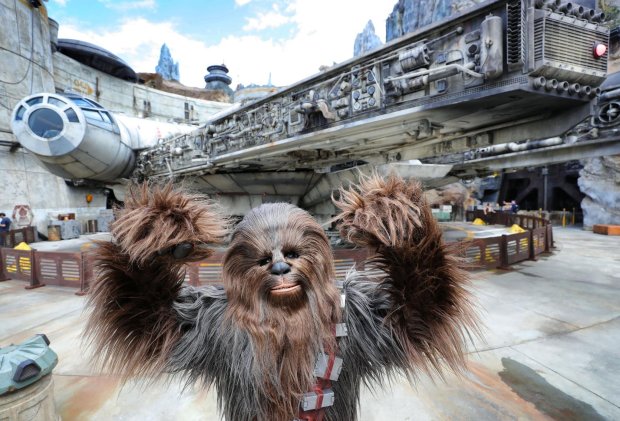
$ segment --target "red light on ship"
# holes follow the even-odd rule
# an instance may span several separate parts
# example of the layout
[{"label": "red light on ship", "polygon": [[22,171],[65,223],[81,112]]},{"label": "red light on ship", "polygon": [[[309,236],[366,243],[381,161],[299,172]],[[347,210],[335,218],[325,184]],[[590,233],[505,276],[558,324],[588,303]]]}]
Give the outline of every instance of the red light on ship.
[{"label": "red light on ship", "polygon": [[598,59],[604,56],[607,51],[607,46],[601,43],[596,43],[594,46],[593,50],[593,54],[594,58]]}]

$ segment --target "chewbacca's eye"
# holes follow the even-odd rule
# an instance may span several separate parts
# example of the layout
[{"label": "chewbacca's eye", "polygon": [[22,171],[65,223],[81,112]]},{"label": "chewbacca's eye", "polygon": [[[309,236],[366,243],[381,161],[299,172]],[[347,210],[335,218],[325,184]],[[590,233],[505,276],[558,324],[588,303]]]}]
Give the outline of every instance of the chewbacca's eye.
[{"label": "chewbacca's eye", "polygon": [[290,259],[295,259],[299,257],[299,254],[293,251],[292,251],[285,253],[285,258]]},{"label": "chewbacca's eye", "polygon": [[271,262],[271,258],[267,257],[262,259],[258,262],[260,266],[264,266],[270,263]]}]

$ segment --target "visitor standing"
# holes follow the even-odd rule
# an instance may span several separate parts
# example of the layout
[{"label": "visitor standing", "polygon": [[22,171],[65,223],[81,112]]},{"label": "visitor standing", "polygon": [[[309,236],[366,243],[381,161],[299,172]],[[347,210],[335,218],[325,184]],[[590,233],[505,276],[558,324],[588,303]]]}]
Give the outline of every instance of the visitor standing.
[{"label": "visitor standing", "polygon": [[515,200],[510,201],[512,202],[508,202],[504,201],[504,208],[514,214],[518,213],[519,207]]},{"label": "visitor standing", "polygon": [[511,208],[511,212],[514,214],[516,214],[518,212],[519,208],[515,200],[512,200],[510,204]]},{"label": "visitor standing", "polygon": [[7,217],[5,213],[0,212],[0,247],[3,247],[6,243],[6,236],[7,236],[10,229],[11,222],[10,218]]}]

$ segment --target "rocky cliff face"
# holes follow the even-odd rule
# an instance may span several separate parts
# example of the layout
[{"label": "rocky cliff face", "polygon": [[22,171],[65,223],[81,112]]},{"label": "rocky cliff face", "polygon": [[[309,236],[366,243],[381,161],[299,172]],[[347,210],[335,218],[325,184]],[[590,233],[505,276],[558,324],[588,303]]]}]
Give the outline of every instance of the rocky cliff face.
[{"label": "rocky cliff face", "polygon": [[616,225],[620,224],[620,155],[615,155],[598,158],[592,158],[581,161],[584,166],[580,173],[578,183],[581,191],[586,195],[581,204],[584,217],[584,227],[590,227],[595,224],[612,224]]},{"label": "rocky cliff face", "polygon": [[379,47],[383,44],[378,36],[376,35],[375,30],[373,23],[369,20],[364,29],[362,33],[359,33],[356,37],[354,47],[354,55],[355,57],[363,55]]},{"label": "rocky cliff face", "polygon": [[463,183],[459,182],[454,182],[438,188],[426,190],[424,194],[427,201],[430,206],[449,205],[463,207],[470,199],[471,193]]},{"label": "rocky cliff face", "polygon": [[170,51],[166,44],[163,44],[161,48],[159,61],[156,67],[156,73],[160,74],[164,80],[169,80],[180,81],[179,64],[174,62],[171,56]]},{"label": "rocky cliff face", "polygon": [[165,80],[159,73],[137,73],[140,80],[144,81],[144,85],[159,90],[191,98],[195,98],[210,101],[229,103],[231,102],[230,97],[223,92],[217,91],[208,91],[204,89],[195,87],[189,87],[184,85],[179,82],[172,80]]},{"label": "rocky cliff face", "polygon": [[386,42],[402,36],[417,29],[447,17],[454,13],[464,10],[482,2],[482,0],[399,0],[395,6],[392,12],[388,17],[386,23]]}]

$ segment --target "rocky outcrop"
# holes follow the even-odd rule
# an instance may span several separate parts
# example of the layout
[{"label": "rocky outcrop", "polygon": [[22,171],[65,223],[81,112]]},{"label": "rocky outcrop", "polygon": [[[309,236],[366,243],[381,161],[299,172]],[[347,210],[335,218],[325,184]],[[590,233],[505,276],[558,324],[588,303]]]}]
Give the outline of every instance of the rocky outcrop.
[{"label": "rocky outcrop", "polygon": [[470,190],[460,182],[454,182],[441,187],[433,189],[425,190],[424,194],[426,199],[430,206],[448,205],[459,206],[463,207],[470,198]]},{"label": "rocky outcrop", "polygon": [[425,190],[424,195],[427,202],[431,207],[438,207],[442,205],[452,205],[452,215],[457,220],[464,220],[465,212],[469,206],[476,204],[476,200],[471,196],[470,189],[461,182],[461,181],[452,183],[433,189]]},{"label": "rocky outcrop", "polygon": [[160,74],[156,73],[138,73],[137,75],[140,81],[145,85],[152,88],[188,97],[211,101],[230,103],[231,101],[229,96],[222,92],[218,91],[208,91],[201,88],[185,86],[178,82],[169,80],[164,80]]},{"label": "rocky outcrop", "polygon": [[278,91],[279,88],[273,85],[270,80],[267,85],[250,84],[246,86],[242,84],[237,85],[237,87],[234,92],[234,102],[239,102],[243,104],[258,100],[274,93]]},{"label": "rocky outcrop", "polygon": [[399,0],[392,12],[388,17],[386,23],[386,43],[429,24],[471,7],[483,0]]},{"label": "rocky outcrop", "polygon": [[590,227],[595,224],[620,224],[620,155],[616,155],[597,158],[592,158],[581,161],[584,167],[580,172],[578,183],[580,190],[586,195],[581,204],[584,217],[584,227]]},{"label": "rocky outcrop", "polygon": [[164,43],[161,48],[159,61],[156,67],[156,73],[160,74],[164,80],[169,80],[180,81],[179,67],[179,63],[174,63],[170,51],[166,44]]},{"label": "rocky outcrop", "polygon": [[379,47],[383,44],[378,36],[376,35],[374,26],[371,20],[369,20],[365,27],[363,31],[356,36],[354,47],[354,55],[355,57],[363,55]]}]

